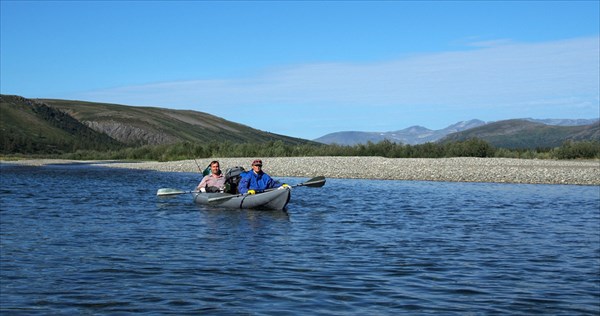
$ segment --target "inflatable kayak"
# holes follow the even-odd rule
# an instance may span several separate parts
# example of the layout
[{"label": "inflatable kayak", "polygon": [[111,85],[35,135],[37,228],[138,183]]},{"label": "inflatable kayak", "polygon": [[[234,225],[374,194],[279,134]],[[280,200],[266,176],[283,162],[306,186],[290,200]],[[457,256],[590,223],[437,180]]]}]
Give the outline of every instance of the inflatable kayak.
[{"label": "inflatable kayak", "polygon": [[178,195],[191,193],[195,203],[213,206],[224,207],[234,209],[258,209],[283,210],[287,205],[291,196],[291,188],[304,186],[316,188],[321,187],[325,184],[326,180],[324,176],[318,176],[305,182],[284,188],[286,189],[268,189],[263,192],[252,195],[246,194],[214,193],[206,193],[195,191],[186,191],[170,188],[159,188],[156,194],[159,197],[170,197]]},{"label": "inflatable kayak", "polygon": [[205,205],[235,209],[258,209],[279,210],[283,210],[289,202],[291,195],[291,189],[276,189],[252,195],[246,194],[211,193],[193,193],[193,198],[195,203]]}]

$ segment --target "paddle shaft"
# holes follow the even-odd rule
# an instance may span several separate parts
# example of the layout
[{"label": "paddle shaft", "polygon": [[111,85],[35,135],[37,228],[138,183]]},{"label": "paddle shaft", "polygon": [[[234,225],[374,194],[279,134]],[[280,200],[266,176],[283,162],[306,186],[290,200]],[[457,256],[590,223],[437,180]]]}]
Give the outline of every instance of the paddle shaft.
[{"label": "paddle shaft", "polygon": [[[325,177],[321,176],[320,176],[313,178],[303,183],[295,184],[297,185],[290,186],[291,188],[296,187],[302,186],[315,187],[322,187],[325,183],[326,182]],[[215,202],[223,200],[226,200],[237,197],[249,195],[248,193],[243,193],[245,194],[240,194],[209,199],[209,203],[211,202]],[[263,191],[261,192],[266,192],[276,190],[279,188],[271,188]]]},{"label": "paddle shaft", "polygon": [[185,191],[173,189],[159,189],[157,192],[157,196],[171,196],[184,194],[193,193],[200,193],[200,191]]},{"label": "paddle shaft", "polygon": [[202,173],[203,171],[200,167],[196,159],[194,158],[195,163],[199,171]]},{"label": "paddle shaft", "polygon": [[[316,187],[322,187],[325,183],[325,179],[322,175],[317,177],[313,178],[305,182],[290,186],[292,188],[301,186]],[[276,190],[279,188],[272,188],[261,191],[263,192],[267,192],[269,191]]]}]

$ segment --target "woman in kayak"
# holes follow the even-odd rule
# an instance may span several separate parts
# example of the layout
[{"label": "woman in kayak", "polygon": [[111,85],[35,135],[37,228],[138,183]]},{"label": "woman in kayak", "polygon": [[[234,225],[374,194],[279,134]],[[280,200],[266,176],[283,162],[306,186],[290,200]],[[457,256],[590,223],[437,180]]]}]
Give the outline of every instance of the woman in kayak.
[{"label": "woman in kayak", "polygon": [[204,176],[203,178],[197,187],[197,191],[203,192],[223,192],[225,187],[225,178],[222,174],[220,169],[220,165],[218,161],[212,161],[210,164],[211,174]]},{"label": "woman in kayak", "polygon": [[259,159],[257,159],[252,162],[252,171],[247,172],[240,181],[238,186],[238,190],[240,194],[254,194],[259,193],[267,189],[276,188],[282,189],[287,188],[292,189],[289,185],[285,184],[281,184],[277,181],[273,180],[268,174],[262,171],[262,161]]}]

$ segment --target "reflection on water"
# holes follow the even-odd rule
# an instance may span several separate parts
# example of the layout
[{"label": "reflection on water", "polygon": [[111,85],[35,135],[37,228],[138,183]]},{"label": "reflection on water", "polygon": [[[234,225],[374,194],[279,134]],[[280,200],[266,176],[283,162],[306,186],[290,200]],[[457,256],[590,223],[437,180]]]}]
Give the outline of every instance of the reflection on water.
[{"label": "reflection on water", "polygon": [[[596,315],[600,313],[600,188],[583,186],[491,184],[329,179],[323,188],[295,188],[287,211],[222,210],[193,204],[188,194],[162,200],[155,196],[157,188],[172,187],[188,190],[199,182],[199,174],[138,171],[81,166],[18,167],[1,164],[2,182],[0,189],[0,311],[4,314],[158,313],[191,314],[357,314],[565,314]],[[307,179],[286,178],[285,183],[299,183]]]}]

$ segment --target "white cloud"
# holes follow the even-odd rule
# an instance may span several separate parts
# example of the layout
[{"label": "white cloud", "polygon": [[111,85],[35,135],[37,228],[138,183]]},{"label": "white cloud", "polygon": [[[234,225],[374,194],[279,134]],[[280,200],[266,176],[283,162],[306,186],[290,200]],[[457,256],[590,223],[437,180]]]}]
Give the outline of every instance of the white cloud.
[{"label": "white cloud", "polygon": [[477,44],[470,50],[417,55],[397,60],[373,63],[330,63],[299,65],[266,71],[251,77],[213,80],[209,79],[151,84],[83,93],[74,98],[134,105],[153,105],[174,108],[189,108],[221,115],[258,106],[269,111],[279,111],[284,116],[286,107],[305,107],[311,111],[293,111],[298,116],[290,119],[302,120],[304,115],[317,121],[319,117],[311,117],[309,112],[326,107],[349,110],[366,106],[377,109],[384,120],[387,110],[401,107],[438,109],[439,113],[453,111],[473,111],[465,119],[477,117],[477,111],[505,111],[527,107],[531,116],[552,116],[547,109],[560,109],[560,114],[573,110],[573,118],[588,115],[577,111],[598,107],[600,79],[600,41],[598,37],[592,37],[540,43],[515,43],[505,40]]},{"label": "white cloud", "polygon": [[599,38],[586,38],[547,43],[499,45],[483,49],[423,55],[405,59],[371,64],[317,64],[301,65],[272,71],[249,78],[234,78],[226,80],[202,80],[162,83],[112,89],[87,93],[82,95],[95,99],[108,99],[147,104],[162,103],[166,105],[189,106],[201,104],[209,106],[271,104],[291,104],[295,105],[314,104],[331,105],[346,104],[383,105],[419,104],[465,104],[492,103],[524,98],[533,100],[550,96],[597,95],[599,79]]}]

